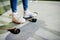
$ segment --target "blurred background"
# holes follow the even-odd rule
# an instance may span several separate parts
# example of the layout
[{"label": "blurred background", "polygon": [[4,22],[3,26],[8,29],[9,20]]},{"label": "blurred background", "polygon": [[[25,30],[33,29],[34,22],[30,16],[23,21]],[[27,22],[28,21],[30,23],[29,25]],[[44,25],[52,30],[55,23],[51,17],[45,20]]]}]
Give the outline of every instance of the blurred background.
[{"label": "blurred background", "polygon": [[[0,15],[1,15],[6,12],[10,9],[10,1],[8,0],[0,0]],[[31,1],[60,1],[58,0],[28,0]],[[22,0],[18,0],[18,5],[21,4]]]},{"label": "blurred background", "polygon": [[[0,15],[1,15],[5,12],[7,12],[10,8],[10,1],[8,0],[0,0]],[[18,6],[20,4],[22,0],[18,0]]]}]

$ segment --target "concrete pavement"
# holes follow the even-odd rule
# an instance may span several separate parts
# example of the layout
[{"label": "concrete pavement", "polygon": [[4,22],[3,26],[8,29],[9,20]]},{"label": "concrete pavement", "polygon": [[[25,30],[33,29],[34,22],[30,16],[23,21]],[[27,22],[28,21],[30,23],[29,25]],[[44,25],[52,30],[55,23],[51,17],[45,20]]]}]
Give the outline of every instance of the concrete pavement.
[{"label": "concrete pavement", "polygon": [[[9,33],[5,39],[6,40],[60,40],[60,2],[56,2],[55,0],[55,2],[49,1],[33,1],[29,2],[29,10],[33,12],[37,12],[38,14],[38,18],[37,16],[38,21],[35,23],[30,22],[22,27],[19,29],[21,29],[21,33],[17,35],[16,35]],[[18,8],[18,13],[22,13],[23,12],[22,8],[23,10],[22,3]],[[7,15],[8,12],[3,15],[8,16],[10,14]],[[20,11],[22,12],[19,12]],[[22,16],[23,16],[23,15],[22,14]]]}]

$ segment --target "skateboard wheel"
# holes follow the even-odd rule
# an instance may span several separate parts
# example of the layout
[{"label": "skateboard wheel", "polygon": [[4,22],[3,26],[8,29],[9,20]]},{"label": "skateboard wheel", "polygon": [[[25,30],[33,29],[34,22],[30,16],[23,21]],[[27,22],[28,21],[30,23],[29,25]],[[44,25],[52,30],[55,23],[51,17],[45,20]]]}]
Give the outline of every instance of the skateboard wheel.
[{"label": "skateboard wheel", "polygon": [[7,30],[14,34],[19,34],[20,33],[20,29],[15,29],[17,28],[13,29]]},{"label": "skateboard wheel", "polygon": [[29,21],[34,22],[36,22],[38,20],[34,18],[34,19],[29,20]]}]

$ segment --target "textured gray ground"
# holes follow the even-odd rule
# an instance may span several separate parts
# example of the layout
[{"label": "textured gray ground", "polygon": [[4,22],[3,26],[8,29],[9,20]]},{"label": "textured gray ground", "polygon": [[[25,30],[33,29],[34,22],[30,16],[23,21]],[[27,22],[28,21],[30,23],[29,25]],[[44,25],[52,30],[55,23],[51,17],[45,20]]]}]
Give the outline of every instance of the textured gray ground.
[{"label": "textured gray ground", "polygon": [[[36,23],[32,23],[30,22],[24,26],[20,28],[21,29],[21,33],[16,35],[10,33],[5,39],[5,40],[60,40],[60,2],[56,2],[56,1],[55,2],[52,2],[52,1],[31,1],[31,2],[29,2],[29,10],[33,12],[38,12],[38,17],[37,17],[38,21]],[[22,7],[22,5],[21,5],[18,7],[18,13],[22,13],[21,9],[22,10],[23,7]],[[8,16],[8,14],[7,13],[3,15],[7,15]],[[32,6],[33,5],[33,6]],[[20,11],[21,11],[21,12]],[[8,13],[9,13],[9,12]]]},{"label": "textured gray ground", "polygon": [[32,37],[36,31],[37,30],[41,27],[42,27],[46,26],[45,22],[41,20],[39,20],[35,23],[33,23],[31,22],[21,28],[19,29],[21,29],[21,33],[17,35],[12,34],[10,33],[6,38],[6,40],[27,40],[27,38]]}]

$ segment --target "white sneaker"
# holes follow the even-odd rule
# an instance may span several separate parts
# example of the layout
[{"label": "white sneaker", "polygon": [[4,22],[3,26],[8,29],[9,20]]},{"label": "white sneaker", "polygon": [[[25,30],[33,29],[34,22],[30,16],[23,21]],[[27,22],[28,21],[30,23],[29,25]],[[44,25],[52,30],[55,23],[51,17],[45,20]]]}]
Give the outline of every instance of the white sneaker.
[{"label": "white sneaker", "polygon": [[12,16],[12,22],[17,23],[18,24],[26,22],[24,21],[26,20],[22,17],[18,18],[20,17],[16,14],[18,13],[13,13]]},{"label": "white sneaker", "polygon": [[25,18],[30,17],[36,17],[38,15],[35,13],[33,13],[27,10],[27,11],[24,12],[24,16]]}]

